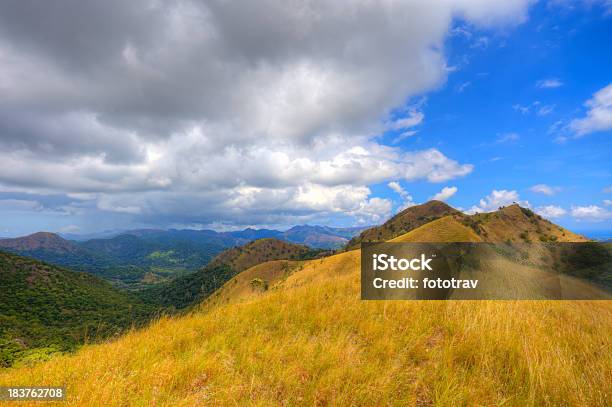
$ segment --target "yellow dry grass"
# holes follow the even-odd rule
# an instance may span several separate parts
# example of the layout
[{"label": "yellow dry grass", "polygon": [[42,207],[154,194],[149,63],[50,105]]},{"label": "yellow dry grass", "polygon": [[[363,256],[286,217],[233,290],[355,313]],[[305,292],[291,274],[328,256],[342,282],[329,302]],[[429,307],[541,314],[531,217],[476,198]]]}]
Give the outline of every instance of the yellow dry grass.
[{"label": "yellow dry grass", "polygon": [[211,307],[188,316],[161,319],[145,329],[128,334],[111,343],[87,346],[73,356],[63,356],[34,367],[8,370],[0,373],[0,385],[67,385],[70,406],[107,406],[284,405],[438,405],[443,406],[466,405],[530,406],[551,405],[604,406],[612,404],[612,302],[602,301],[399,301],[369,302],[359,300],[359,254],[358,250],[308,262],[265,294],[246,298],[242,302]]},{"label": "yellow dry grass", "polygon": [[462,224],[451,215],[435,220],[417,228],[405,234],[390,240],[392,242],[477,242],[482,240],[472,229]]}]

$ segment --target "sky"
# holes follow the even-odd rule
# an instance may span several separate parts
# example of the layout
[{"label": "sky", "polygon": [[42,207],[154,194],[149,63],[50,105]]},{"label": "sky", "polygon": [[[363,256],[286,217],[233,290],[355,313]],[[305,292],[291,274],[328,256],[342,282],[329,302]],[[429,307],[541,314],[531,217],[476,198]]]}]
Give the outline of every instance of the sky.
[{"label": "sky", "polygon": [[298,224],[345,226],[379,224],[403,208],[438,198],[468,213],[490,211],[517,201],[556,223],[577,231],[612,231],[612,2],[608,0],[493,1],[477,0],[399,1],[301,1],[263,0],[258,2],[117,0],[99,2],[58,0],[51,4],[24,0],[0,2],[0,236],[17,236],[40,231],[79,233],[147,227],[229,230],[250,227],[286,228]]}]

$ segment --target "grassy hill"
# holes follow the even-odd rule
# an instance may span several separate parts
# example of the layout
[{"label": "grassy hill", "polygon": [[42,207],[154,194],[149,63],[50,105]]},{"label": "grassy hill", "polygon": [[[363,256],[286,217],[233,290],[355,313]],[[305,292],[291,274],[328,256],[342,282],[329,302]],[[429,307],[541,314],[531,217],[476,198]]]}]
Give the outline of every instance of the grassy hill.
[{"label": "grassy hill", "polygon": [[402,211],[381,225],[365,230],[349,241],[346,248],[351,249],[357,248],[361,242],[383,241],[387,241],[396,237],[404,234],[416,228],[432,221],[448,215],[456,214],[460,214],[460,212],[441,201],[432,200],[424,204],[412,206]]},{"label": "grassy hill", "polygon": [[482,241],[482,238],[471,228],[461,223],[456,217],[450,215],[437,219],[415,229],[405,234],[389,240],[393,242],[475,242]]},{"label": "grassy hill", "polygon": [[400,241],[407,239],[412,242],[425,241],[460,241],[471,242],[475,241],[529,243],[534,242],[584,242],[590,240],[558,226],[536,214],[527,208],[523,208],[516,204],[500,208],[496,211],[471,215],[466,215],[439,201],[431,201],[424,204],[411,207],[401,212],[382,225],[363,231],[360,235],[349,242],[347,249],[357,248],[361,242],[378,241],[388,241],[401,236]]},{"label": "grassy hill", "polygon": [[590,240],[582,236],[567,230],[545,219],[526,208],[520,207],[517,203],[490,213],[481,213],[470,216],[462,216],[460,220],[471,227],[485,240],[495,242],[509,241],[516,242],[584,242]]},{"label": "grassy hill", "polygon": [[144,305],[135,298],[114,288],[108,283],[86,273],[78,273],[62,269],[34,260],[0,252],[0,366],[7,366],[16,361],[35,360],[54,352],[71,351],[87,340],[94,341],[117,334],[133,325],[144,321],[153,314],[153,309]]},{"label": "grassy hill", "polygon": [[[204,405],[452,405],[545,405],[606,406],[612,403],[609,378],[612,371],[612,303],[608,301],[361,301],[359,295],[359,249],[302,262],[272,262],[250,267],[225,284],[224,288],[201,309],[186,316],[161,319],[145,329],[130,333],[110,343],[88,346],[72,356],[63,356],[34,367],[0,372],[2,384],[45,383],[65,383],[68,388],[68,405],[164,405],[181,406]],[[409,242],[421,235],[436,240],[436,234],[451,230],[439,240],[476,239],[475,230],[450,216],[397,239]],[[257,278],[269,280],[268,290],[254,289],[251,282]]]},{"label": "grassy hill", "polygon": [[232,248],[223,252],[213,259],[208,265],[198,272],[179,277],[169,282],[157,285],[142,292],[141,297],[147,302],[167,308],[182,309],[195,304],[212,293],[237,274],[255,265],[273,260],[290,259],[304,259],[318,255],[320,251],[314,250],[305,246],[293,244],[273,238],[266,238],[257,240],[243,246]]}]

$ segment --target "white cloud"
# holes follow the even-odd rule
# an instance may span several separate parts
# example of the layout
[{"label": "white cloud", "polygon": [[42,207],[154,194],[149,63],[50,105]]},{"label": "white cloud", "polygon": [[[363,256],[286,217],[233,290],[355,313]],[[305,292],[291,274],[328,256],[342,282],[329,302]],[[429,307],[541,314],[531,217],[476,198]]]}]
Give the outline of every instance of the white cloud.
[{"label": "white cloud", "polygon": [[586,112],[586,117],[580,119],[576,119],[571,122],[569,126],[576,136],[579,137],[595,132],[610,130],[612,129],[612,83],[596,92],[591,99],[584,104],[590,109]]},{"label": "white cloud", "polygon": [[375,222],[380,222],[387,219],[390,216],[392,207],[391,201],[381,198],[375,197],[359,204],[359,208],[353,211],[349,212],[349,214],[356,217],[359,223],[364,224]]},{"label": "white cloud", "polygon": [[530,207],[529,202],[525,201],[521,201],[518,192],[515,190],[494,190],[487,196],[480,200],[479,204],[471,207],[466,213],[472,214],[475,213],[495,211],[502,206],[507,206],[516,203],[520,204],[521,206]]},{"label": "white cloud", "polygon": [[606,200],[603,200],[604,205],[607,206],[612,206],[612,200],[604,199]]},{"label": "white cloud", "polygon": [[550,114],[554,111],[555,107],[555,105],[542,105],[537,111],[537,115],[540,116],[545,116]]},{"label": "white cloud", "polygon": [[407,195],[408,194],[400,184],[396,181],[392,181],[387,184],[389,188],[403,197]]},{"label": "white cloud", "polygon": [[415,205],[413,198],[397,181],[392,181],[387,184],[389,188],[400,195],[403,201],[399,208],[400,210]]},{"label": "white cloud", "polygon": [[396,130],[405,129],[417,126],[423,122],[425,116],[422,112],[414,110],[410,110],[407,117],[401,118],[394,121],[388,124],[388,128]]},{"label": "white cloud", "polygon": [[451,197],[457,192],[458,188],[454,186],[450,187],[445,187],[439,192],[429,199],[444,201],[448,200]]},{"label": "white cloud", "polygon": [[444,53],[445,40],[457,18],[475,29],[521,23],[526,17],[529,1],[444,0],[427,3],[393,1],[383,2],[308,1],[296,4],[279,0],[240,3],[211,0],[207,2],[136,0],[132,2],[107,1],[95,6],[85,1],[68,5],[78,20],[64,13],[61,2],[54,8],[29,8],[24,2],[0,3],[0,87],[3,93],[0,108],[0,185],[42,193],[67,194],[102,211],[141,217],[152,222],[208,223],[228,220],[245,224],[273,222],[342,211],[364,218],[374,207],[384,212],[387,204],[373,197],[366,185],[393,180],[443,182],[470,174],[474,166],[454,160],[437,149],[405,151],[380,144],[374,136],[390,128],[404,130],[399,137],[410,137],[425,116],[418,108],[409,109],[406,116],[389,123],[386,119],[412,99],[444,84],[450,71]]},{"label": "white cloud", "polygon": [[400,134],[400,135],[393,139],[392,144],[396,144],[400,142],[405,139],[409,138],[417,134],[418,131],[414,130],[408,130],[410,131],[405,131]]},{"label": "white cloud", "polygon": [[529,190],[535,193],[538,193],[550,196],[554,195],[562,189],[558,187],[555,187],[544,184],[537,184],[529,188]]},{"label": "white cloud", "polygon": [[608,186],[608,187],[603,188],[603,192],[606,193],[612,193],[612,186]]},{"label": "white cloud", "polygon": [[507,133],[498,137],[496,141],[498,144],[509,143],[515,142],[520,139],[520,138],[519,134],[515,133]]},{"label": "white cloud", "polygon": [[515,111],[519,112],[524,115],[529,113],[530,109],[530,107],[528,106],[524,106],[520,104],[516,103],[518,104],[514,104],[512,107]]},{"label": "white cloud", "polygon": [[459,93],[461,93],[470,86],[471,86],[471,82],[469,81],[459,84],[456,88],[456,91]]},{"label": "white cloud", "polygon": [[474,40],[472,44],[470,46],[471,48],[482,49],[486,49],[488,46],[490,41],[488,37],[484,36],[481,36]]},{"label": "white cloud", "polygon": [[563,86],[563,84],[560,80],[553,78],[549,78],[551,79],[546,79],[538,81],[535,85],[539,88],[557,88]]},{"label": "white cloud", "polygon": [[607,219],[612,218],[612,212],[605,209],[596,205],[590,205],[586,206],[573,206],[571,209],[571,215],[579,220],[596,221],[602,221]]},{"label": "white cloud", "polygon": [[567,212],[566,210],[559,206],[553,205],[549,205],[545,206],[542,206],[535,209],[535,212],[545,218],[557,218],[562,216],[566,214]]}]

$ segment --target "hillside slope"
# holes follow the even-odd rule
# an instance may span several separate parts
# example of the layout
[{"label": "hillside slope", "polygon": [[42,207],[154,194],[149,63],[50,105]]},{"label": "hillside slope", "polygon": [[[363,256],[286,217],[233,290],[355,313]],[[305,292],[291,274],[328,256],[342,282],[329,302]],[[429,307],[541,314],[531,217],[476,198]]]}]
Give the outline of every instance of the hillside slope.
[{"label": "hillside slope", "polygon": [[514,242],[584,242],[590,240],[582,236],[567,230],[545,219],[526,208],[520,207],[517,203],[489,213],[480,213],[466,217],[462,217],[463,222],[472,227],[485,240],[493,242],[511,241]]},{"label": "hillside slope", "polygon": [[360,235],[350,240],[347,245],[347,249],[353,249],[359,247],[360,242],[383,241],[387,241],[396,237],[404,234],[416,228],[432,221],[448,215],[460,214],[460,212],[441,201],[432,200],[424,204],[412,206],[402,211],[394,216],[383,224],[363,231]]},{"label": "hillside slope", "polygon": [[392,242],[477,242],[482,240],[474,230],[463,224],[455,217],[451,215],[432,221],[405,234],[390,240]]},{"label": "hillside slope", "polygon": [[[359,249],[303,263],[278,280],[265,292],[252,296],[248,293],[242,302],[210,306],[185,317],[164,319],[141,331],[133,332],[112,343],[87,347],[74,356],[58,358],[30,369],[17,369],[0,373],[0,382],[7,384],[50,382],[68,384],[69,405],[166,405],[171,406],[215,405],[454,405],[544,405],[605,406],[611,403],[609,377],[612,370],[612,302],[601,301],[359,301]],[[282,266],[268,263],[257,266],[263,272],[269,266],[271,275],[281,274]],[[451,221],[456,232],[472,235]],[[246,292],[242,289],[233,293],[239,297]],[[409,241],[412,237],[406,236],[398,240]]]},{"label": "hillside slope", "polygon": [[38,358],[52,352],[72,350],[87,339],[91,341],[111,336],[137,323],[145,320],[153,314],[153,310],[130,296],[114,288],[110,284],[86,273],[78,273],[62,269],[30,259],[0,252],[0,366],[7,366],[17,360]]},{"label": "hillside slope", "polygon": [[229,249],[223,252],[213,259],[208,265],[198,272],[179,277],[167,283],[163,283],[142,292],[142,298],[149,302],[168,308],[180,309],[185,308],[198,302],[212,293],[237,274],[255,265],[273,260],[303,259],[317,255],[318,251],[314,251],[305,246],[288,243],[277,239],[267,238],[254,241],[246,245]]}]

